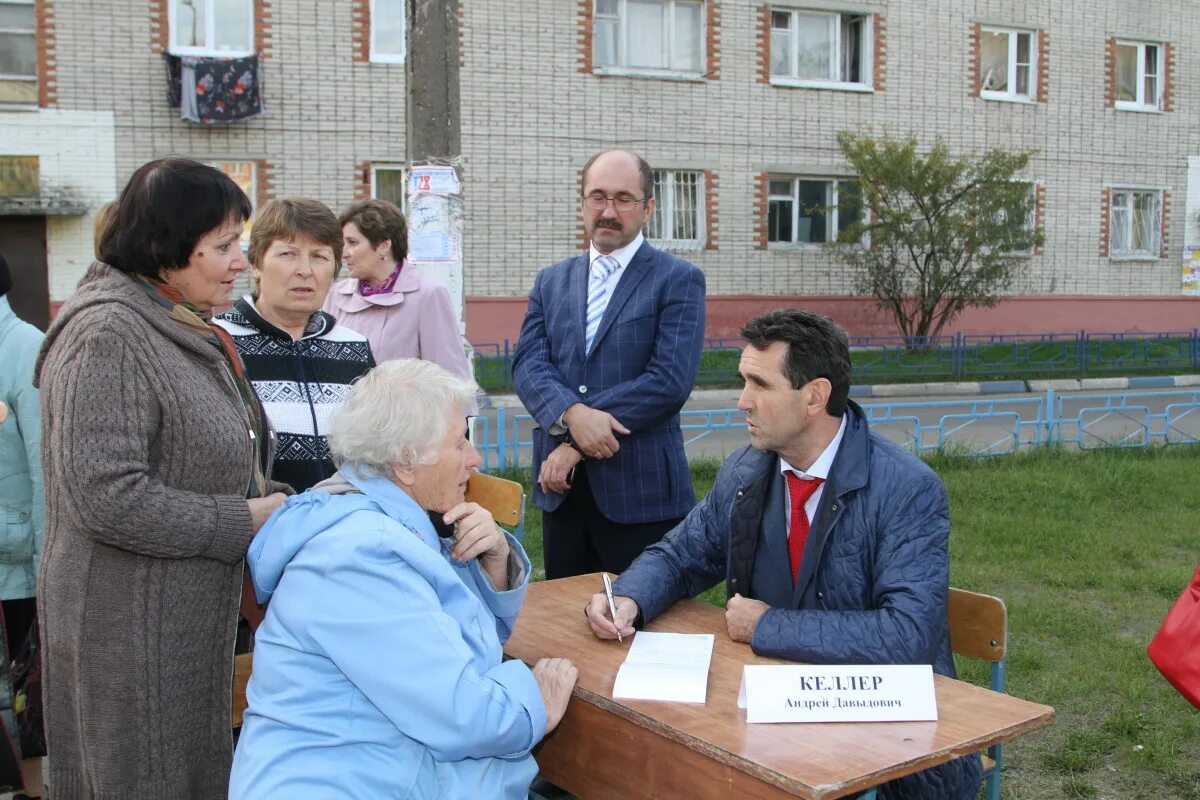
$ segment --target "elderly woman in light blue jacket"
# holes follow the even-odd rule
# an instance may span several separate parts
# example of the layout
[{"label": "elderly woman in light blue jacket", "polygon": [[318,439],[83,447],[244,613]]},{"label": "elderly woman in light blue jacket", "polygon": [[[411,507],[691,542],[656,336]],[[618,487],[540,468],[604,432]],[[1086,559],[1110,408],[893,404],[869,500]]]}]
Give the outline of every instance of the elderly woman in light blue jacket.
[{"label": "elderly woman in light blue jacket", "polygon": [[[270,600],[265,620],[258,630],[246,712],[231,777],[230,800],[293,800],[307,798],[525,798],[538,769],[530,751],[562,717],[578,674],[565,659],[545,659],[531,669],[519,661],[502,661],[502,642],[512,630],[529,579],[530,563],[520,544],[498,528],[487,511],[463,500],[468,477],[481,461],[465,435],[464,409],[476,394],[474,385],[426,361],[403,359],[381,364],[357,383],[330,426],[329,443],[340,472],[277,510],[253,541],[248,557],[259,602]],[[435,512],[456,529],[453,539],[439,540],[427,512]]]},{"label": "elderly woman in light blue jacket", "polygon": [[36,585],[41,556],[44,530],[44,500],[40,448],[40,406],[38,390],[33,386],[34,363],[43,338],[42,331],[16,317],[6,296],[13,283],[6,260],[0,255],[0,355],[0,401],[7,406],[9,418],[0,425],[0,521],[4,522],[0,544],[0,598],[3,602],[6,635],[10,659],[16,657],[36,618]]}]

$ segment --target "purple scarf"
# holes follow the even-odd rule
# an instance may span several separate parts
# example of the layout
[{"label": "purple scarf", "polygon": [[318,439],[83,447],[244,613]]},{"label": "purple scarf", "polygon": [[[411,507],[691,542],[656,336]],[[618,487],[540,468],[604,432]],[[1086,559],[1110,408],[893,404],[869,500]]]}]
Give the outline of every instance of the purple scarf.
[{"label": "purple scarf", "polygon": [[359,286],[360,295],[366,297],[384,294],[391,293],[403,267],[403,262],[397,264],[395,268],[387,278],[379,286],[372,286],[360,279]]}]

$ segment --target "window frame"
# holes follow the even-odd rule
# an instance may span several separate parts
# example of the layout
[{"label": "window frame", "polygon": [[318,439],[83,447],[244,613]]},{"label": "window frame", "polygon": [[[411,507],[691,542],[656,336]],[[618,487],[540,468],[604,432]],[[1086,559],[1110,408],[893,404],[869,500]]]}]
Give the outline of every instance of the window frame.
[{"label": "window frame", "polygon": [[370,198],[375,199],[387,199],[378,197],[378,187],[377,176],[380,171],[389,172],[398,172],[401,176],[401,185],[406,188],[401,194],[401,202],[396,204],[404,214],[408,213],[407,201],[408,197],[407,186],[408,166],[400,162],[372,162],[370,166]]},{"label": "window frame", "polygon": [[[859,180],[857,176],[847,175],[821,175],[772,173],[767,176],[766,213],[763,223],[767,230],[767,248],[781,250],[818,251],[832,246],[851,247],[869,247],[869,237],[865,235],[856,243],[838,243],[840,204],[840,183]],[[826,214],[826,240],[821,242],[795,241],[798,230],[801,207],[799,196],[799,182],[822,182],[831,184],[829,210]],[[771,201],[790,201],[792,205],[791,229],[792,241],[771,241],[770,212]],[[787,180],[791,185],[790,195],[771,194],[770,183]],[[866,205],[860,205],[860,220],[866,220],[869,213]]]},{"label": "window frame", "polygon": [[[864,92],[874,92],[875,26],[876,12],[837,11],[821,8],[770,5],[766,13],[770,15],[766,59],[770,85],[778,86]],[[864,78],[861,82],[826,79],[800,78],[793,73],[797,70],[799,39],[795,22],[798,14],[805,14],[830,18],[831,27],[836,33],[830,62],[840,70],[845,57],[841,33],[845,17],[863,17],[861,62],[859,68]],[[775,13],[786,13],[792,18],[790,63],[793,75],[777,75],[773,70],[773,52],[775,32],[774,17]]]},{"label": "window frame", "polygon": [[663,219],[669,220],[672,228],[671,233],[675,233],[674,226],[677,184],[677,179],[680,174],[694,175],[696,181],[695,238],[682,238],[675,236],[662,238],[652,237],[647,233],[645,237],[660,249],[684,251],[704,250],[707,242],[706,189],[707,176],[704,170],[687,168],[664,168],[653,170],[656,185],[658,182],[657,177],[660,173],[669,178],[670,191],[669,196],[655,195],[656,208],[655,214],[661,213]]},{"label": "window frame", "polygon": [[[210,46],[183,46],[175,44],[175,35],[178,23],[176,5],[181,0],[167,0],[168,14],[168,52],[173,55],[230,58],[241,58],[255,54],[256,39],[255,0],[245,0],[249,20],[247,50],[219,50]],[[214,0],[194,0],[205,4],[205,42],[214,42],[215,24],[215,15],[213,11]]]},{"label": "window frame", "polygon": [[34,10],[33,26],[29,28],[0,27],[0,33],[20,35],[28,35],[33,40],[34,50],[33,74],[0,73],[0,81],[28,82],[37,83],[39,78],[37,63],[38,37],[35,0],[0,0],[0,5],[13,6],[26,6]]},{"label": "window frame", "polygon": [[[1121,39],[1117,38],[1115,42],[1112,67],[1113,93],[1114,108],[1118,110],[1157,113],[1163,111],[1166,63],[1165,56],[1165,43],[1145,40]],[[1137,52],[1136,63],[1137,68],[1136,79],[1136,96],[1143,99],[1129,101],[1117,100],[1119,51],[1121,47],[1135,47]],[[1152,104],[1145,103],[1143,97],[1147,75],[1145,68],[1145,47],[1155,47],[1157,51],[1156,66],[1156,101]]]},{"label": "window frame", "polygon": [[[1166,189],[1158,187],[1122,185],[1109,187],[1108,234],[1108,258],[1112,261],[1160,261],[1163,242],[1163,203]],[[1154,241],[1152,249],[1138,250],[1127,249],[1117,250],[1114,245],[1117,231],[1116,220],[1118,211],[1117,194],[1127,194],[1130,199],[1129,205],[1122,210],[1128,211],[1129,229],[1129,239],[1131,240],[1136,211],[1136,195],[1152,195],[1155,199],[1153,226]]]},{"label": "window frame", "polygon": [[407,39],[408,31],[407,4],[400,2],[404,6],[402,48],[400,54],[380,52],[376,48],[375,23],[377,16],[376,7],[379,0],[369,0],[369,11],[371,23],[368,33],[369,39],[369,49],[368,58],[371,63],[392,64],[405,64],[407,55]]},{"label": "window frame", "polygon": [[[987,34],[1005,34],[1009,36],[1007,67],[1009,76],[1008,89],[1004,91],[984,89],[984,75],[979,75],[979,95],[981,99],[996,101],[1036,104],[1039,93],[1039,31],[1027,29],[985,25],[980,27],[979,70],[983,70],[982,61],[983,54],[982,35]],[[1029,82],[1028,93],[1020,93],[1016,88],[1016,78],[1018,69],[1021,64],[1018,60],[1018,40],[1021,35],[1029,35]]]},{"label": "window frame", "polygon": [[[1024,223],[1024,229],[1031,233],[1036,234],[1039,229],[1038,218],[1038,210],[1041,203],[1039,199],[1040,194],[1043,189],[1043,185],[1039,180],[1023,177],[1014,177],[1009,180],[1013,183],[1023,184],[1027,186],[1033,202],[1029,214]],[[1037,246],[1032,246],[1026,250],[1006,252],[1005,256],[1015,258],[1029,258],[1039,253]]]},{"label": "window frame", "polygon": [[[628,0],[613,0],[619,8],[615,14],[602,14],[599,10],[600,0],[592,0],[592,52],[592,74],[650,77],[664,79],[691,80],[703,80],[706,72],[708,11],[706,0],[657,0],[665,7],[664,44],[673,50],[676,43],[674,32],[675,18],[674,8],[679,4],[699,6],[700,12],[700,28],[697,37],[699,68],[695,70],[670,67],[662,68],[628,66],[627,17]],[[616,44],[616,64],[603,64],[598,61],[598,49],[596,45],[597,21],[614,21],[617,27]]]}]

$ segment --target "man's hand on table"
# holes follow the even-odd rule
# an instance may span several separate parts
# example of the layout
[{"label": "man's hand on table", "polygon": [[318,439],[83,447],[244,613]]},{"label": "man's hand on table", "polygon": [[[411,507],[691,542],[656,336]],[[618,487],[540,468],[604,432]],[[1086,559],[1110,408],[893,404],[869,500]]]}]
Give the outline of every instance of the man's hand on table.
[{"label": "man's hand on table", "polygon": [[728,632],[731,639],[738,642],[749,643],[753,636],[756,626],[763,615],[771,606],[758,600],[744,598],[740,594],[736,594],[727,601],[725,616]]},{"label": "man's hand on table", "polygon": [[568,408],[563,417],[563,422],[570,432],[570,436],[585,456],[597,459],[606,459],[611,457],[620,449],[615,434],[627,435],[631,432],[607,412],[593,409],[579,402]]},{"label": "man's hand on table", "polygon": [[610,617],[608,601],[604,591],[594,595],[585,610],[588,621],[595,635],[601,639],[618,639],[618,630],[622,637],[632,636],[635,632],[633,624],[639,613],[638,605],[631,597],[615,595],[616,618],[615,623]]}]

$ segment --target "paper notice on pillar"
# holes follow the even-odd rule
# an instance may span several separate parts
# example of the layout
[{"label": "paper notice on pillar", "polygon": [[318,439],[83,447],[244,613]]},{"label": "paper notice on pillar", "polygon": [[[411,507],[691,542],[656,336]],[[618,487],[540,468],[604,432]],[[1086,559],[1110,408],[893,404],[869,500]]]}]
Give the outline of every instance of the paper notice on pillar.
[{"label": "paper notice on pillar", "polygon": [[423,166],[411,168],[410,175],[409,194],[413,195],[422,193],[444,195],[459,194],[461,189],[456,170],[452,167],[446,166]]},{"label": "paper notice on pillar", "polygon": [[826,666],[791,665],[745,665],[737,706],[747,709],[747,723],[894,721],[932,721],[938,718],[933,675],[931,665]]},{"label": "paper notice on pillar", "polygon": [[643,631],[637,633],[624,662],[619,670],[614,684],[613,697],[618,698],[696,703],[705,704],[708,675],[714,641],[713,634],[692,634],[660,633]]},{"label": "paper notice on pillar", "polygon": [[410,236],[408,259],[412,261],[446,262],[458,260],[460,251],[456,237],[437,231],[426,231],[421,233]]}]

